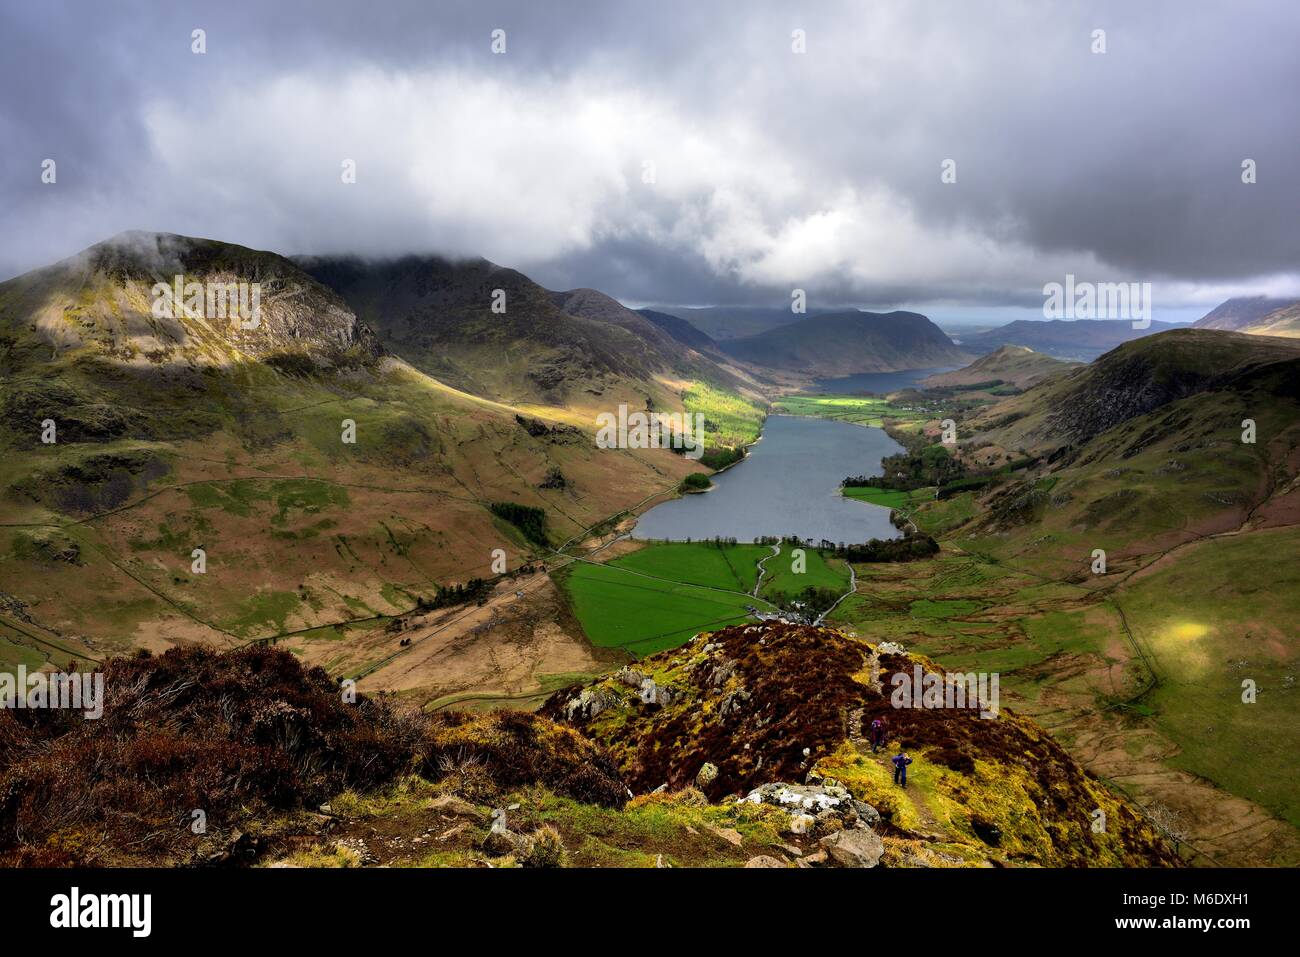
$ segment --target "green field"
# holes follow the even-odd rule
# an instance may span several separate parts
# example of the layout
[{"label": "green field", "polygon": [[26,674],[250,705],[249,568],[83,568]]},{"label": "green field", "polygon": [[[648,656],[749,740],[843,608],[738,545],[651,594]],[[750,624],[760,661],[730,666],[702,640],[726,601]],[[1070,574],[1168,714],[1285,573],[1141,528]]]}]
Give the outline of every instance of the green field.
[{"label": "green field", "polygon": [[934,417],[932,412],[914,410],[893,404],[887,399],[878,397],[843,395],[801,395],[784,395],[773,404],[773,413],[828,418],[878,428],[883,426],[885,419],[895,420],[900,423],[919,423]]},{"label": "green field", "polygon": [[804,549],[806,566],[802,573],[792,571],[793,563],[790,546],[782,545],[780,554],[770,558],[765,565],[765,573],[760,594],[777,603],[782,595],[795,597],[807,587],[828,588],[843,592],[847,589],[850,578],[846,563],[840,559],[827,559],[814,549]]},{"label": "green field", "polygon": [[651,578],[615,564],[574,563],[557,575],[569,597],[572,608],[590,641],[599,647],[619,647],[638,657],[679,646],[701,631],[716,629],[750,620],[748,606],[767,608],[766,602],[744,594]]},{"label": "green field", "polygon": [[[748,606],[771,612],[782,599],[792,599],[809,586],[845,591],[849,580],[848,567],[838,559],[825,560],[816,550],[806,549],[804,572],[794,573],[788,546],[774,557],[770,547],[755,545],[718,546],[708,543],[654,543],[604,564],[579,562],[556,574],[586,635],[598,647],[620,647],[639,657],[680,645],[697,633],[751,620]],[[758,577],[758,561],[767,558],[760,599],[751,596]]]},{"label": "green field", "polygon": [[770,547],[750,544],[719,547],[706,543],[657,543],[616,559],[609,564],[676,582],[706,586],[734,591],[752,592],[757,581],[757,561],[771,554]]},{"label": "green field", "polygon": [[932,500],[934,496],[934,488],[927,488],[908,491],[863,486],[865,487],[844,487],[841,491],[844,497],[892,509],[908,509],[922,502]]}]

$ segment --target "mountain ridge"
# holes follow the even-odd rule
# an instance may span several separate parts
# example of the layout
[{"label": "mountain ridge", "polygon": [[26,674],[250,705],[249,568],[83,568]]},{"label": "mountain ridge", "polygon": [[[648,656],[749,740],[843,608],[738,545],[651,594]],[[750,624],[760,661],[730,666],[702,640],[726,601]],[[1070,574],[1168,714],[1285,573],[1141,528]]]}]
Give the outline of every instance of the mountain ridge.
[{"label": "mountain ridge", "polygon": [[850,310],[841,312],[818,314],[745,338],[722,341],[719,346],[726,355],[764,367],[822,377],[933,367],[968,361],[969,355],[961,350],[924,315],[908,312],[874,313]]},{"label": "mountain ridge", "polygon": [[1017,320],[984,332],[959,335],[961,348],[985,354],[1005,345],[1016,345],[1030,348],[1059,359],[1087,362],[1125,342],[1177,328],[1176,324],[1152,320],[1147,328],[1135,329],[1129,320],[1091,319]]},{"label": "mountain ridge", "polygon": [[1255,297],[1239,297],[1226,300],[1192,325],[1195,328],[1227,330],[1265,336],[1294,337],[1300,336],[1300,300],[1259,296]]}]

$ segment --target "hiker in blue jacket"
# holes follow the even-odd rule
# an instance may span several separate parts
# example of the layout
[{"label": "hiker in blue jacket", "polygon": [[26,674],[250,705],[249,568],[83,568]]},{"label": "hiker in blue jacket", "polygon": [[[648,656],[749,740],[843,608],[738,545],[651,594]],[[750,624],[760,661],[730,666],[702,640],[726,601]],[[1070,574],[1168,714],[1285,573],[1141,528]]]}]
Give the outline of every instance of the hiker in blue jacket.
[{"label": "hiker in blue jacket", "polygon": [[911,764],[913,759],[907,756],[905,751],[901,751],[891,759],[895,767],[894,776],[894,783],[906,788],[906,780],[907,766]]}]

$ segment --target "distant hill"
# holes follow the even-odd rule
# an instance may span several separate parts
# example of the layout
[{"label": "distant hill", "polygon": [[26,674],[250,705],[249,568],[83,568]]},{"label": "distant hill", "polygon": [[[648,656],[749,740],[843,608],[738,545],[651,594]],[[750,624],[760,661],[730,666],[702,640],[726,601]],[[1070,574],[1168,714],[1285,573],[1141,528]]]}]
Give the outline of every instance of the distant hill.
[{"label": "distant hill", "polygon": [[739,359],[770,368],[821,376],[836,376],[867,372],[883,372],[959,364],[970,358],[926,317],[916,313],[898,311],[882,314],[854,310],[813,316],[747,338],[723,341],[719,345],[725,353]]},{"label": "distant hill", "polygon": [[967,386],[986,384],[992,386],[1006,384],[1019,388],[1026,388],[1053,376],[1061,374],[1075,367],[1077,363],[1063,361],[1022,346],[1006,345],[976,360],[966,367],[950,372],[935,374],[921,381],[920,385],[925,388]]},{"label": "distant hill", "polygon": [[985,332],[958,336],[957,341],[963,349],[977,353],[987,353],[1006,345],[1023,346],[1059,359],[1088,362],[1123,343],[1179,327],[1175,324],[1153,321],[1147,329],[1134,329],[1131,320],[1017,320]]},{"label": "distant hill", "polygon": [[1300,337],[1300,300],[1262,297],[1238,297],[1227,300],[1195,323],[1194,328],[1238,331],[1249,334],[1288,337]]},{"label": "distant hill", "polygon": [[684,320],[716,341],[749,337],[808,317],[793,314],[789,306],[775,307],[720,306],[712,307],[682,307],[661,305],[653,307],[653,311],[670,315]]},{"label": "distant hill", "polygon": [[719,351],[718,343],[710,336],[694,326],[690,321],[671,314],[650,309],[639,309],[638,313],[662,329],[678,341],[706,353],[715,353]]}]

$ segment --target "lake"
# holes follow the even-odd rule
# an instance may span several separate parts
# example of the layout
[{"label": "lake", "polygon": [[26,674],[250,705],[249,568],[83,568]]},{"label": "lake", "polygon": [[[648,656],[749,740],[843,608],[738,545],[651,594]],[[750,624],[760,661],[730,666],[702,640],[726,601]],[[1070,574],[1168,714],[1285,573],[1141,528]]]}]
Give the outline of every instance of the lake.
[{"label": "lake", "polygon": [[921,380],[930,375],[953,370],[958,367],[938,367],[927,369],[901,370],[892,372],[874,373],[861,373],[842,377],[816,380],[816,391],[829,394],[851,394],[865,392],[883,394],[914,386]]},{"label": "lake", "polygon": [[903,449],[880,429],[809,417],[769,416],[761,440],[752,447],[746,459],[713,477],[714,488],[707,493],[693,494],[655,506],[639,519],[632,536],[643,539],[699,540],[722,536],[750,543],[755,537],[796,535],[804,539],[852,543],[900,537],[889,521],[890,509],[846,499],[839,494],[839,483],[847,476],[879,474],[881,459]]}]

